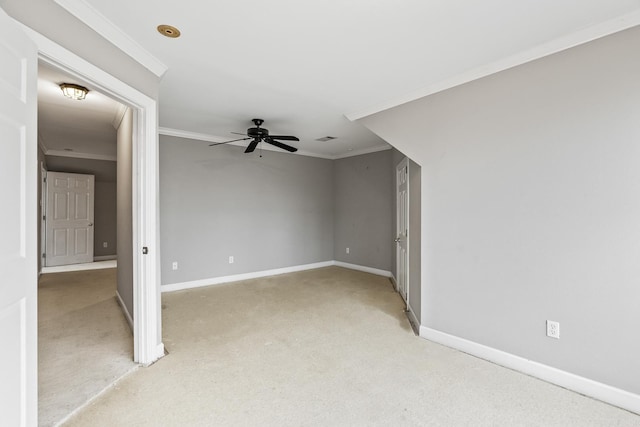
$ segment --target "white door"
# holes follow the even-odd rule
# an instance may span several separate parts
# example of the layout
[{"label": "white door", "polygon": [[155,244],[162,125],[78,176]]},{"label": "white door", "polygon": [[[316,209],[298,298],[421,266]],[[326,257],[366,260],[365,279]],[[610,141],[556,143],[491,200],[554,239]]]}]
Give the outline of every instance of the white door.
[{"label": "white door", "polygon": [[47,172],[47,197],[45,221],[46,225],[46,243],[45,266],[55,266],[93,262],[94,220],[94,176],[90,175],[53,172]]},{"label": "white door", "polygon": [[408,161],[406,157],[398,165],[396,169],[396,192],[397,196],[396,207],[397,211],[396,220],[396,255],[397,281],[398,291],[408,305],[408,275],[409,270],[408,259],[409,197],[408,199]]},{"label": "white door", "polygon": [[31,41],[0,8],[0,147],[2,151],[0,158],[0,179],[5,185],[2,193],[4,206],[0,211],[0,345],[0,424],[8,426],[37,426],[37,220],[37,91],[37,50]]}]

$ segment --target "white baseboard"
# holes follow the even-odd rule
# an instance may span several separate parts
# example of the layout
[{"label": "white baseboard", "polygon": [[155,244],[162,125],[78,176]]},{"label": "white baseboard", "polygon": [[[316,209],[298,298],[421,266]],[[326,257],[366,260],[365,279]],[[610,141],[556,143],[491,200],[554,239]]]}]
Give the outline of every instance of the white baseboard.
[{"label": "white baseboard", "polygon": [[407,315],[412,323],[415,325],[416,325],[421,328],[420,323],[418,320],[416,315],[411,306],[409,304]]},{"label": "white baseboard", "polygon": [[41,272],[42,274],[49,273],[67,272],[100,269],[113,268],[117,267],[117,260],[108,260],[106,261],[102,261],[86,263],[65,265],[49,267],[42,267]]},{"label": "white baseboard", "polygon": [[511,369],[524,373],[565,388],[594,398],[618,407],[640,414],[640,395],[629,392],[586,378],[496,349],[426,327],[420,325],[420,336],[427,339],[461,351]]},{"label": "white baseboard", "polygon": [[115,260],[117,259],[117,255],[106,255],[102,256],[94,256],[93,258],[94,262],[100,261]]},{"label": "white baseboard", "polygon": [[121,296],[117,290],[116,291],[116,298],[121,308],[130,327],[133,332],[134,329],[133,320],[131,315],[128,310]]},{"label": "white baseboard", "polygon": [[343,262],[339,261],[333,261],[333,265],[345,268],[356,270],[373,274],[385,277],[392,277],[392,273],[389,271],[374,268],[370,267],[353,264]]},{"label": "white baseboard", "polygon": [[277,275],[289,273],[320,268],[334,265],[332,261],[316,263],[296,266],[241,274],[226,276],[204,279],[193,281],[170,284],[161,286],[161,292],[169,292],[200,287],[216,285],[233,282],[258,278]]},{"label": "white baseboard", "polygon": [[397,280],[393,274],[391,272],[390,279],[397,293],[399,291],[398,287]]},{"label": "white baseboard", "polygon": [[364,266],[335,261],[322,262],[283,268],[226,276],[169,284],[161,286],[161,292],[171,292],[188,289],[222,284],[239,281],[283,274],[332,266],[336,266],[365,272],[387,277],[392,277],[391,272]]}]

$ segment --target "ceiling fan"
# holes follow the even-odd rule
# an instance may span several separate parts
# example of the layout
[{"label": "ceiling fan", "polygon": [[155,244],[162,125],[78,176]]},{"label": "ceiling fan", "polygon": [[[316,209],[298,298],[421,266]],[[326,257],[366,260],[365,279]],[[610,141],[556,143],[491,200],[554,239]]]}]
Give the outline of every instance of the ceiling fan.
[{"label": "ceiling fan", "polygon": [[296,152],[297,148],[291,146],[278,141],[278,140],[293,141],[299,141],[299,138],[289,135],[270,135],[268,129],[259,127],[263,124],[264,120],[260,119],[251,119],[255,126],[248,129],[246,134],[235,133],[239,135],[246,135],[246,137],[219,143],[210,144],[210,146],[225,144],[238,141],[248,140],[253,139],[244,152],[249,153],[253,152],[261,141],[265,142],[272,145],[290,152]]}]

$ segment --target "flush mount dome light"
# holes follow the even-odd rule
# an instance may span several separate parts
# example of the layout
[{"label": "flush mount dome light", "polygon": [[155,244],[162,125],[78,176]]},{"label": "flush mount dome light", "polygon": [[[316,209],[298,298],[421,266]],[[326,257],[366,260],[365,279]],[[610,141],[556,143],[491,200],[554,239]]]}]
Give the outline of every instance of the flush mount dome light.
[{"label": "flush mount dome light", "polygon": [[181,34],[179,30],[175,27],[168,25],[160,25],[158,26],[157,27],[157,31],[161,34],[167,37],[172,38],[178,38]]},{"label": "flush mount dome light", "polygon": [[86,96],[89,91],[88,89],[82,86],[74,84],[66,83],[61,83],[60,87],[62,91],[65,96],[71,99],[78,100],[83,100]]}]

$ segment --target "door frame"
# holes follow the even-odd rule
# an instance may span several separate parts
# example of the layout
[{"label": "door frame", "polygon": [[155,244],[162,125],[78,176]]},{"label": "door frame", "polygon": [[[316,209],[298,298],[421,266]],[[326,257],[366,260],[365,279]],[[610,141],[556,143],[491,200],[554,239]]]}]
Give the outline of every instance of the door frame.
[{"label": "door frame", "polygon": [[[160,290],[159,212],[158,193],[158,164],[157,101],[111,75],[28,27],[18,23],[32,40],[36,43],[38,50],[38,59],[88,82],[105,94],[133,109],[132,187],[133,245],[133,312],[134,362],[149,365],[164,355],[161,331]],[[147,253],[143,255],[143,248],[147,248]]]},{"label": "door frame", "polygon": [[[406,236],[406,269],[404,277],[405,283],[404,283],[406,310],[410,311],[409,299],[410,295],[409,289],[410,283],[410,246],[409,242],[410,236],[410,208],[409,210],[410,202],[409,161],[407,157],[404,157],[396,166],[396,180],[395,184],[396,202],[396,220],[395,229],[397,233],[399,218],[398,189],[398,173],[401,168],[405,169],[406,177]],[[396,242],[395,248],[396,252],[396,272],[399,276],[399,244]],[[402,296],[400,290],[400,286],[398,283],[397,288],[398,293]]]}]

